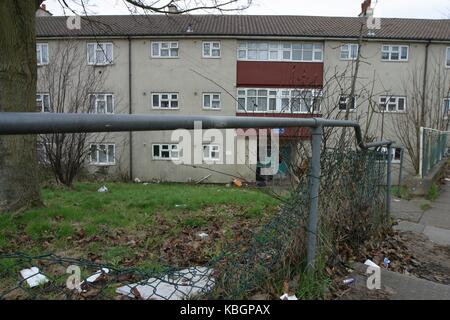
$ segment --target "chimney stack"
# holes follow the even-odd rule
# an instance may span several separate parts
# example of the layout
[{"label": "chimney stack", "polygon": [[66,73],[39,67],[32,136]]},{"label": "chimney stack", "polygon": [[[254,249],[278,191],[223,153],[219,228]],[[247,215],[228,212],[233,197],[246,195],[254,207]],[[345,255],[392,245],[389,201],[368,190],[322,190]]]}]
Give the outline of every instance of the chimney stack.
[{"label": "chimney stack", "polygon": [[363,17],[367,16],[367,12],[368,10],[371,6],[371,0],[365,0],[361,5],[361,12],[359,16],[362,17]]},{"label": "chimney stack", "polygon": [[48,11],[46,9],[46,5],[45,4],[41,4],[40,8],[45,11]]},{"label": "chimney stack", "polygon": [[171,14],[175,14],[179,13],[178,7],[174,4],[173,3],[169,5],[168,8],[168,12]]}]

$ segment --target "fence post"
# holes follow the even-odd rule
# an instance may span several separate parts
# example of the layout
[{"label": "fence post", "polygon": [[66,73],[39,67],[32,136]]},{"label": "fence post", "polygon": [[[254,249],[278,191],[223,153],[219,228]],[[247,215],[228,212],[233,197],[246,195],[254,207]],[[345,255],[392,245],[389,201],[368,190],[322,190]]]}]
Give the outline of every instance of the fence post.
[{"label": "fence post", "polygon": [[312,154],[310,172],[310,209],[308,222],[307,239],[307,260],[308,268],[314,269],[317,241],[317,232],[318,216],[319,198],[321,167],[321,145],[323,129],[322,126],[312,127]]},{"label": "fence post", "polygon": [[397,195],[400,199],[401,195],[401,188],[402,176],[403,170],[404,152],[404,147],[401,148],[400,157],[400,162],[399,175],[398,180],[399,178],[398,185],[398,190]]},{"label": "fence post", "polygon": [[392,150],[392,144],[388,144],[387,147],[387,180],[386,201],[386,210],[387,216],[390,216],[391,208],[391,196],[392,176],[391,178],[392,170],[392,154],[391,156]]}]

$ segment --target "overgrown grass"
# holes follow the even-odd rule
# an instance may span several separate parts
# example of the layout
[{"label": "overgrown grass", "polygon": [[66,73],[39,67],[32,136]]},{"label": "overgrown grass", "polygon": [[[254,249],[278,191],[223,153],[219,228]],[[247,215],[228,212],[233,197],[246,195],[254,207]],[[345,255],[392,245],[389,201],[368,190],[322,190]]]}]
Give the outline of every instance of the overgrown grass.
[{"label": "overgrown grass", "polygon": [[426,199],[430,201],[434,201],[439,197],[440,193],[439,187],[434,183],[433,183],[425,196]]},{"label": "overgrown grass", "polygon": [[392,186],[391,189],[391,194],[396,197],[400,197],[401,199],[410,200],[412,199],[412,196],[407,186],[403,185],[399,187],[397,186]]},{"label": "overgrown grass", "polygon": [[[230,188],[212,185],[146,184],[106,183],[109,192],[103,193],[96,192],[100,185],[96,183],[77,183],[73,190],[51,187],[43,189],[45,207],[28,211],[17,215],[9,214],[0,214],[0,252],[15,252],[20,251],[32,254],[54,253],[65,256],[85,258],[90,257],[105,263],[120,264],[126,261],[133,265],[149,266],[153,268],[159,263],[161,246],[170,239],[175,239],[182,234],[203,229],[207,232],[214,226],[218,242],[233,239],[233,231],[242,224],[259,225],[278,210],[279,202],[270,196],[257,189],[247,188]],[[213,248],[222,248],[215,243]]]}]

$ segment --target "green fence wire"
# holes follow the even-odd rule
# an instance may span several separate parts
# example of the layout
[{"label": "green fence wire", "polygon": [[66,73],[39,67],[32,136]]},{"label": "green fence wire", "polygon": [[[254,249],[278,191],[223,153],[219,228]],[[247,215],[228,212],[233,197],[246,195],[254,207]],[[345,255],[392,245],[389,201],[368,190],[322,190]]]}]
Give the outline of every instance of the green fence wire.
[{"label": "green fence wire", "polygon": [[[282,294],[283,282],[305,268],[306,252],[307,220],[310,202],[309,186],[311,178],[308,170],[293,177],[297,185],[291,192],[289,199],[278,213],[265,224],[254,231],[248,239],[237,240],[224,249],[222,253],[205,265],[186,268],[167,267],[159,270],[132,268],[121,268],[116,265],[94,263],[86,259],[75,259],[48,254],[37,256],[17,252],[0,254],[0,299],[217,299],[243,299],[262,293],[274,298]],[[321,184],[319,200],[318,256],[329,259],[342,244],[355,249],[374,234],[385,219],[386,171],[386,161],[382,154],[376,151],[363,151],[328,149],[322,151],[321,160],[322,173],[320,178]],[[21,274],[23,270],[33,268],[26,274]],[[305,160],[311,155],[305,154]]]},{"label": "green fence wire", "polygon": [[421,144],[420,148],[421,152],[421,177],[423,178],[427,176],[430,172],[447,154],[449,146],[450,141],[449,137],[450,133],[433,129],[425,128],[421,128]]}]

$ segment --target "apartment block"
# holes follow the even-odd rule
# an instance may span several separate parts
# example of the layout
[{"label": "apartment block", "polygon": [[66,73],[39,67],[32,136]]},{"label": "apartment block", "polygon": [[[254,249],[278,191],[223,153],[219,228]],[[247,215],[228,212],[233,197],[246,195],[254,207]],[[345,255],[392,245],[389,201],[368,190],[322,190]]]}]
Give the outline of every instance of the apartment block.
[{"label": "apartment block", "polygon": [[[167,15],[94,16],[82,18],[80,28],[69,28],[66,17],[49,16],[37,17],[38,109],[43,112],[71,112],[67,109],[58,110],[51,74],[57,72],[70,60],[79,80],[71,82],[69,92],[86,96],[87,109],[77,112],[170,115],[261,117],[312,117],[347,118],[359,121],[368,139],[392,139],[405,150],[405,173],[410,176],[415,175],[414,162],[409,160],[407,142],[414,145],[414,132],[406,125],[416,119],[416,112],[425,113],[427,125],[448,128],[450,92],[450,20],[381,19],[380,29],[367,30],[365,17],[206,15]],[[172,136],[172,131],[117,133],[92,137],[88,166],[91,171],[106,170],[111,174],[127,175],[134,179],[182,182],[195,181],[208,176],[207,182],[216,183],[228,182],[233,175],[251,182],[257,179],[257,166],[246,159],[257,152],[257,147],[250,150],[239,163],[226,163],[225,159],[229,153],[224,142],[212,136],[191,144],[191,153],[203,160],[201,164],[179,165],[174,163],[185,150]],[[309,138],[307,130],[280,129],[280,161],[287,161],[293,157],[292,141]],[[394,149],[392,156],[395,163],[400,161],[400,149]],[[352,91],[354,96],[351,110],[347,108]],[[61,60],[61,56],[70,56],[74,59]],[[279,175],[287,174],[281,165]],[[88,88],[81,86],[92,81]]]}]

